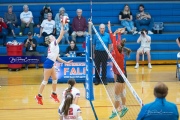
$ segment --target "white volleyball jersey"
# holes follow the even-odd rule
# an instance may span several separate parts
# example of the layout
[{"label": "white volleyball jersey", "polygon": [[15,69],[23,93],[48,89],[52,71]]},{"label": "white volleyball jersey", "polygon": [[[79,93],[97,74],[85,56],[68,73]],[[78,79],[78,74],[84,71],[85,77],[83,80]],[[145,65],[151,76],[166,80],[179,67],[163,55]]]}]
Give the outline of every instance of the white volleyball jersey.
[{"label": "white volleyball jersey", "polygon": [[150,42],[147,42],[147,41],[146,37],[140,36],[141,42],[141,46],[140,47],[146,48],[150,48],[151,41],[151,37],[147,35],[148,39],[149,37]]},{"label": "white volleyball jersey", "polygon": [[[78,97],[79,99],[80,95],[80,92],[77,88],[73,87],[72,86],[71,93],[73,96],[74,101],[76,97],[77,98]],[[63,91],[62,95],[63,93],[62,97],[63,95],[62,101],[59,107],[60,111],[62,107],[63,107],[65,99],[66,94],[66,90],[69,88],[67,88]]]},{"label": "white volleyball jersey", "polygon": [[63,115],[63,120],[78,120],[78,113],[82,112],[81,111],[79,106],[75,104],[71,104],[68,112],[68,115],[66,116]]},{"label": "white volleyball jersey", "polygon": [[47,58],[55,62],[57,58],[59,55],[59,47],[55,39],[54,41],[52,41],[49,45],[48,49],[48,53]]}]

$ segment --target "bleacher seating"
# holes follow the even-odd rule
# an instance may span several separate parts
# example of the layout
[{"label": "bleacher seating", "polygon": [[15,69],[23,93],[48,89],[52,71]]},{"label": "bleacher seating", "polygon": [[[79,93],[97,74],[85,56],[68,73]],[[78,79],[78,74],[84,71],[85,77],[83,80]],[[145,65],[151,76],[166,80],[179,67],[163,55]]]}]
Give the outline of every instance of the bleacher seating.
[{"label": "bleacher seating", "polygon": [[[176,56],[179,49],[175,42],[175,39],[180,36],[178,35],[180,34],[176,33],[180,31],[180,2],[173,2],[169,3],[165,2],[159,2],[155,3],[149,2],[151,3],[144,3],[145,7],[145,10],[150,13],[155,22],[164,22],[164,29],[163,34],[157,34],[151,35],[152,39],[151,49],[152,51],[152,60],[176,60]],[[112,3],[104,3],[100,1],[102,0],[95,0],[100,3],[94,3],[92,7],[93,10],[92,17],[93,22],[98,30],[98,24],[103,23],[107,24],[107,21],[111,20],[112,26],[113,24],[112,29],[113,31],[118,28],[121,27],[118,17],[119,12],[123,9],[124,4],[119,4],[111,2]],[[71,22],[73,18],[76,14],[76,9],[80,7],[83,11],[83,16],[87,18],[86,19],[90,18],[91,13],[90,12],[90,4],[88,3],[82,3],[84,4],[76,3],[72,4],[64,3],[62,2],[67,2],[70,0],[62,0],[60,4],[59,1],[55,0],[51,0],[51,2],[50,6],[53,12],[53,17],[58,12],[60,7],[64,7],[70,18]],[[131,48],[133,52],[130,58],[130,60],[135,60],[135,57],[136,51],[139,46],[136,42],[139,35],[131,35],[127,34],[129,35],[123,35],[122,37],[127,39],[127,47]],[[38,4],[33,4],[29,5],[29,10],[32,11],[34,17],[34,21],[37,25],[39,18],[39,13],[40,11],[43,7],[45,3],[40,5]],[[130,2],[129,4],[134,17],[138,9],[138,5],[141,3],[134,3]],[[14,4],[14,11],[17,15],[19,20],[19,16],[23,9],[22,7],[23,5]],[[4,16],[4,14],[7,10],[7,6],[1,6],[0,9],[0,16]],[[1,46],[0,45],[1,52],[0,50],[0,54],[6,54],[6,48]],[[44,51],[44,47],[42,46],[38,46],[37,49],[40,53]],[[17,37],[17,40],[23,42],[25,38],[26,37]],[[61,51],[64,51],[64,48],[68,45],[60,45]],[[39,28],[34,28],[35,33],[39,34]],[[44,39],[38,39],[37,37],[38,43],[42,43]],[[85,39],[79,38],[76,41],[81,42]],[[19,28],[16,28],[15,33],[18,34],[19,32]],[[14,39],[12,37],[7,37],[7,41]],[[41,1],[42,0],[38,1],[32,0],[31,3],[33,2],[37,3]],[[82,0],[76,0],[76,2],[79,1],[88,2],[90,1]],[[7,0],[3,3],[7,3],[11,1],[13,0]],[[78,47],[81,48],[82,44],[79,44]],[[27,33],[28,29],[27,30],[26,28],[25,33]],[[59,2],[53,4],[52,2]],[[18,24],[19,26],[20,24],[20,19]],[[17,1],[13,1],[15,4],[16,2]],[[1,45],[1,41],[0,39],[0,43]],[[19,3],[20,0],[18,0]],[[22,2],[25,3],[25,1]]]}]

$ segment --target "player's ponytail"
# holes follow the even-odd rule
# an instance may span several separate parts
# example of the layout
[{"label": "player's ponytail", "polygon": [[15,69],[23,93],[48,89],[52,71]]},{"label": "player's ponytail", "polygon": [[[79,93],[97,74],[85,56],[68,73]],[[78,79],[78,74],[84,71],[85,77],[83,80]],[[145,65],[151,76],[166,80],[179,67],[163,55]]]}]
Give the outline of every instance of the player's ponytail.
[{"label": "player's ponytail", "polygon": [[65,116],[69,115],[68,114],[69,109],[71,104],[72,104],[73,100],[73,95],[70,93],[66,93],[64,104],[62,108],[61,113],[62,114]]},{"label": "player's ponytail", "polygon": [[124,47],[123,50],[125,54],[129,57],[131,52],[132,52],[131,49]]},{"label": "player's ponytail", "polygon": [[75,79],[72,78],[68,80],[68,84],[69,86],[67,90],[66,89],[66,93],[71,92],[72,87],[73,87],[76,82]]}]

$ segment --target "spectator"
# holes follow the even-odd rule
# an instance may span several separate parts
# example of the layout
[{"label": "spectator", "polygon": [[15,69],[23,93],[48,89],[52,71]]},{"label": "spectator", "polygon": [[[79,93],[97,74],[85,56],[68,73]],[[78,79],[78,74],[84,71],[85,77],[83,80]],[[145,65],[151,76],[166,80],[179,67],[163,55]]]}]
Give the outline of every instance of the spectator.
[{"label": "spectator", "polygon": [[10,4],[8,7],[8,11],[9,12],[5,13],[4,18],[4,20],[8,27],[8,32],[11,31],[14,38],[16,38],[16,36],[14,32],[15,25],[17,24],[17,18],[16,14],[12,12],[13,8],[12,4],[11,6]]},{"label": "spectator", "polygon": [[32,12],[30,11],[29,10],[28,5],[24,5],[23,7],[24,11],[20,14],[21,24],[20,31],[19,35],[22,36],[24,31],[25,27],[29,27],[30,30],[29,30],[33,35],[33,25],[34,25]]},{"label": "spectator", "polygon": [[70,47],[69,45],[66,49],[65,55],[68,57],[70,56],[69,52],[72,51],[78,51],[78,46],[77,48],[76,43],[73,39],[70,43]]},{"label": "spectator", "polygon": [[179,36],[176,40],[176,42],[179,48],[180,46],[180,38]]},{"label": "spectator", "polygon": [[3,40],[3,46],[6,46],[6,37],[7,35],[5,31],[3,31],[3,28],[7,28],[7,26],[2,17],[0,15],[0,36]]},{"label": "spectator", "polygon": [[[65,42],[66,40],[69,45],[69,35],[68,30],[69,32],[69,25],[67,22],[64,26],[64,35],[61,41],[63,41],[60,43],[65,44]],[[56,19],[58,21],[55,21],[56,27],[56,35],[59,36],[61,30],[62,22],[60,22],[60,21]],[[59,18],[59,20],[62,16],[63,15],[58,14],[60,15]]]},{"label": "spectator", "polygon": [[[146,28],[148,30],[148,34],[153,34],[152,29],[153,25],[153,21],[150,14],[148,12],[144,12],[144,5],[140,4],[139,7],[139,11],[136,15],[136,26],[138,31],[140,31],[144,28]],[[139,33],[140,35],[140,32]]]},{"label": "spectator", "polygon": [[46,19],[48,19],[48,13],[51,13],[53,16],[53,13],[50,7],[51,6],[49,6],[46,4],[41,11],[40,14],[41,15],[39,19],[39,24],[38,27],[41,27],[39,25],[41,25],[42,21]]},{"label": "spectator", "polygon": [[55,17],[55,21],[60,21],[60,16],[59,18],[60,14],[62,16],[69,16],[67,15],[69,14],[65,13],[65,9],[66,8],[62,7],[59,9],[59,13],[57,13]]},{"label": "spectator", "polygon": [[154,88],[154,94],[155,98],[156,98],[154,102],[147,104],[142,107],[140,112],[137,118],[137,120],[177,120],[179,119],[179,115],[178,110],[176,104],[166,101],[166,97],[168,93],[168,88],[164,83],[160,82],[156,84]]},{"label": "spectator", "polygon": [[136,34],[137,33],[136,28],[135,26],[134,28],[134,24],[132,20],[133,20],[132,13],[130,10],[129,4],[128,6],[127,3],[124,7],[124,10],[119,13],[119,20],[121,21],[121,25],[122,25],[127,28],[128,32],[133,33],[131,34]]},{"label": "spectator", "polygon": [[139,58],[140,54],[142,54],[146,53],[148,58],[148,67],[151,69],[152,68],[151,63],[150,46],[151,42],[151,37],[147,35],[147,30],[146,29],[142,29],[141,34],[137,41],[137,43],[140,43],[141,41],[141,46],[140,47],[137,51],[136,56],[136,64],[135,68],[136,70],[139,66]]},{"label": "spectator", "polygon": [[44,37],[44,41],[43,45],[48,46],[45,42],[45,37],[49,36],[50,35],[54,35],[55,33],[55,22],[56,21],[52,20],[52,13],[48,13],[48,19],[43,20],[42,24],[41,25],[40,33],[39,38],[42,36]]},{"label": "spectator", "polygon": [[[24,40],[24,47],[26,48],[26,52],[25,55],[28,56],[39,56],[39,54],[36,50],[37,44],[37,42],[35,38],[33,38],[33,36],[32,32],[28,32],[28,38]],[[27,65],[26,63],[25,68],[28,69],[28,64]],[[36,64],[36,70],[38,68],[38,64]]]},{"label": "spectator", "polygon": [[[97,36],[95,36],[93,42],[93,48],[94,52],[93,53],[93,57],[95,61],[96,68],[95,73],[95,78],[96,80],[95,85],[98,85],[100,82],[100,76],[99,78],[100,72],[99,74],[100,69],[100,65],[102,62],[102,80],[105,86],[106,84],[107,86],[106,75],[106,71],[107,65],[108,55],[103,46],[99,40]],[[111,43],[113,42],[111,42],[109,34],[105,32],[105,26],[104,24],[100,24],[99,28],[100,32],[99,34],[105,44],[108,49],[109,47],[109,51],[111,48]]]},{"label": "spectator", "polygon": [[77,9],[76,13],[77,11],[77,16],[73,19],[72,26],[73,31],[72,36],[72,40],[76,41],[76,36],[84,36],[84,37],[89,33],[86,32],[87,28],[87,25],[86,20],[82,15],[82,10],[81,9]]}]

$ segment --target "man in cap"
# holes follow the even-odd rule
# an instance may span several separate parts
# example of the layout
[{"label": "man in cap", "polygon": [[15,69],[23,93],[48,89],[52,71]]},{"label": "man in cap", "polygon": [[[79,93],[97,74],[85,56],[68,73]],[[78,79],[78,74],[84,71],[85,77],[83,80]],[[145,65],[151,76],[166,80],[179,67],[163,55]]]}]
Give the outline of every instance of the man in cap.
[{"label": "man in cap", "polygon": [[[28,38],[24,40],[24,46],[26,49],[25,55],[28,56],[39,56],[39,54],[36,50],[37,44],[37,42],[35,38],[33,38],[33,36],[32,32],[28,32]],[[28,64],[27,65],[26,63],[25,68],[28,69]],[[36,63],[36,68],[38,68],[38,66]]]}]

